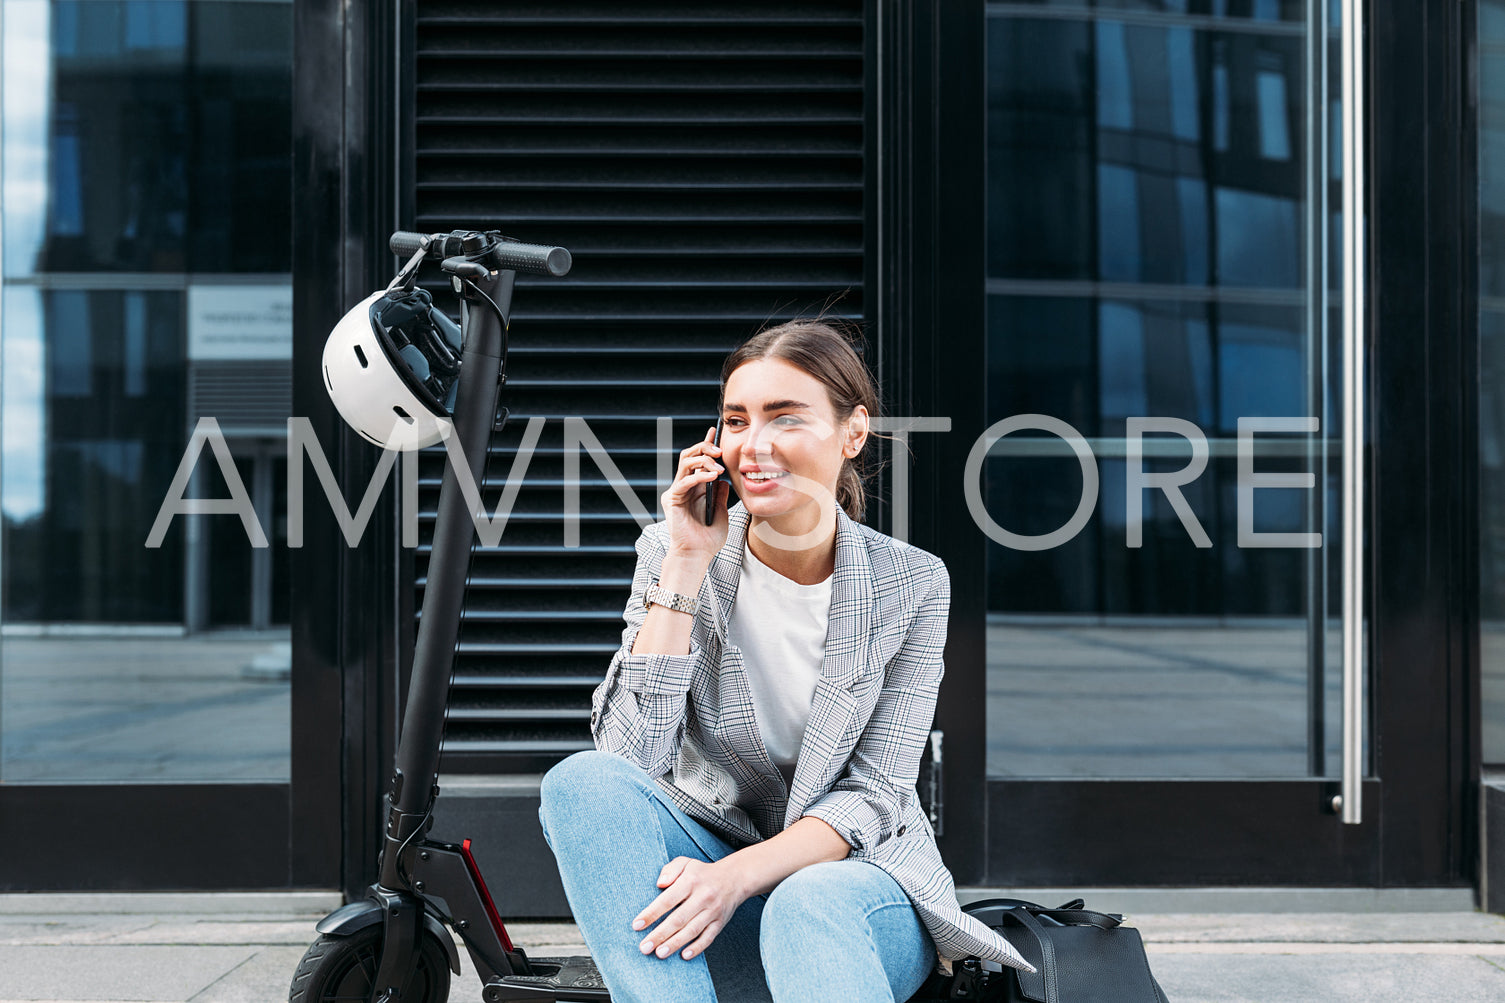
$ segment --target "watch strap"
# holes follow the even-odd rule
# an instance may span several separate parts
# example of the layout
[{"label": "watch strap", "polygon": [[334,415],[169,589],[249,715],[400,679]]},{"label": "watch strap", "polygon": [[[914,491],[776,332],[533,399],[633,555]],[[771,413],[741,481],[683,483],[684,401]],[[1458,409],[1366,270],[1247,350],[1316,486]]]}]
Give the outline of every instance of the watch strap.
[{"label": "watch strap", "polygon": [[699,609],[699,600],[695,597],[667,590],[663,588],[655,582],[649,585],[645,592],[645,607],[656,604],[678,611],[687,613],[693,616],[697,614]]}]

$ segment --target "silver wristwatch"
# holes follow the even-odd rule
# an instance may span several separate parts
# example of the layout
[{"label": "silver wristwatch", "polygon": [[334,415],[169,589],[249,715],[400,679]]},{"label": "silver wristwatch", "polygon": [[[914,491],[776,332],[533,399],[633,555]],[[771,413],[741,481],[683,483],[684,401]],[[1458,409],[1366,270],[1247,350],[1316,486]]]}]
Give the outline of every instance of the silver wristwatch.
[{"label": "silver wristwatch", "polygon": [[655,604],[674,610],[687,613],[694,617],[699,611],[699,602],[697,598],[663,589],[655,582],[648,586],[645,592],[645,607]]}]

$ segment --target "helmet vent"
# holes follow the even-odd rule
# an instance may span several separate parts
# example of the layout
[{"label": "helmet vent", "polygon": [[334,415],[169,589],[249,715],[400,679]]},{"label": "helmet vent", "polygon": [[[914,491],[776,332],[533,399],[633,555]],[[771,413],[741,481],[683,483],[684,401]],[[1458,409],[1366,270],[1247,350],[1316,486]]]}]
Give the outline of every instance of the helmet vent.
[{"label": "helmet vent", "polygon": [[402,407],[394,405],[393,408],[394,413],[410,425],[414,424],[414,420]]},{"label": "helmet vent", "polygon": [[367,358],[359,345],[354,346],[354,352],[362,368],[368,368],[369,364]]},{"label": "helmet vent", "polygon": [[327,387],[330,393],[333,393],[332,381],[328,366],[324,364],[323,370]]}]

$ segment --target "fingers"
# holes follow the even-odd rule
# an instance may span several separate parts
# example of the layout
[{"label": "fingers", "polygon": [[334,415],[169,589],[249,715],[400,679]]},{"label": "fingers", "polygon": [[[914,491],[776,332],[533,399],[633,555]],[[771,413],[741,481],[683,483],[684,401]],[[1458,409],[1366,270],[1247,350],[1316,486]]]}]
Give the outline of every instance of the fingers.
[{"label": "fingers", "polygon": [[688,960],[705,951],[710,945],[723,927],[722,921],[714,920],[706,924],[699,937],[681,952],[683,957]]},{"label": "fingers", "polygon": [[694,456],[682,462],[679,477],[696,476],[707,472],[717,476],[721,471],[720,465],[714,460],[707,456]]},{"label": "fingers", "polygon": [[685,868],[690,858],[681,856],[675,858],[665,865],[661,872],[658,882],[659,887],[664,887],[673,881]]},{"label": "fingers", "polygon": [[679,476],[683,476],[697,469],[704,470],[709,470],[719,473],[721,468],[720,458],[704,453],[697,452],[683,456],[679,466]]},{"label": "fingers", "polygon": [[[714,922],[712,914],[707,910],[702,910],[686,922],[679,930],[658,946],[655,952],[659,958],[665,958],[699,938]],[[714,939],[714,931],[709,939]]]},{"label": "fingers", "polygon": [[[633,929],[641,929],[653,923],[666,912],[686,899],[690,893],[691,888],[687,881],[666,887],[633,921]],[[653,938],[658,939],[656,930]]]},{"label": "fingers", "polygon": [[[681,474],[688,470],[698,466],[709,467],[717,462],[710,453],[701,451],[700,447],[691,447],[686,452],[682,453],[679,467]],[[720,447],[712,447],[708,446],[703,447],[708,450]]]},{"label": "fingers", "polygon": [[712,427],[705,439],[683,449],[680,454],[682,465],[687,459],[698,456],[712,456],[719,457],[722,453],[722,447],[714,443],[714,427]]},{"label": "fingers", "polygon": [[699,491],[691,492],[695,486],[715,480],[723,473],[723,468],[714,457],[720,457],[720,448],[707,441],[694,444],[682,451],[674,485],[670,488],[668,494],[673,496],[674,501],[682,502],[688,499],[704,497]]},{"label": "fingers", "polygon": [[705,438],[687,447],[680,452],[678,466],[671,485],[660,497],[660,502],[666,512],[704,503],[706,490],[712,490],[711,483],[724,474],[726,470],[720,461],[723,454],[722,447],[713,443],[715,427],[711,425]]},{"label": "fingers", "polygon": [[633,930],[641,929],[662,917],[656,928],[645,936],[638,947],[643,954],[653,953],[663,959],[680,950],[686,961],[704,951],[725,924],[725,918],[714,904],[718,898],[695,879],[701,875],[692,858],[681,856],[669,861],[661,870],[658,880],[659,886],[668,885],[632,922]]},{"label": "fingers", "polygon": [[674,483],[665,494],[663,500],[668,503],[665,508],[704,498],[703,491],[696,490],[696,486],[714,482],[719,476],[719,471],[712,469],[695,469],[681,472]]}]

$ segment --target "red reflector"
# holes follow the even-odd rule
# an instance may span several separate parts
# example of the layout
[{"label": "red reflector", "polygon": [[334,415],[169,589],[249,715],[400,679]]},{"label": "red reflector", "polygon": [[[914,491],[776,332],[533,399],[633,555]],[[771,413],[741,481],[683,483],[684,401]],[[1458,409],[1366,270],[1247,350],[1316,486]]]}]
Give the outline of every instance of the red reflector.
[{"label": "red reflector", "polygon": [[485,882],[471,853],[471,840],[467,837],[461,844],[462,854],[471,877],[480,892],[487,917],[503,946],[509,953],[515,949],[496,908]]}]

